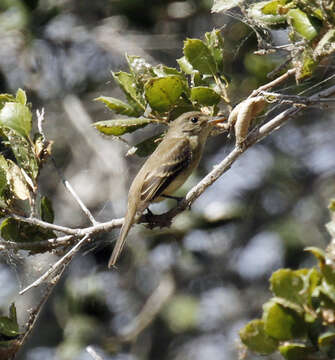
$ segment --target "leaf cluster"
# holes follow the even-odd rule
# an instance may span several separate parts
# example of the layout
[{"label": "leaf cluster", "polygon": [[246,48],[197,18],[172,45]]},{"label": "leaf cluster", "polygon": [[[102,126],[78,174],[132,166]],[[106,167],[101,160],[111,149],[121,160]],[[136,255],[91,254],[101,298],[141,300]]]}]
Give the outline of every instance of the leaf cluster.
[{"label": "leaf cluster", "polygon": [[[153,66],[140,57],[127,55],[129,72],[120,71],[112,74],[125,95],[126,102],[112,97],[101,96],[96,99],[104,104],[115,113],[126,117],[97,122],[93,125],[101,132],[106,135],[120,136],[134,131],[151,123],[165,123],[174,119],[186,111],[203,110],[211,114],[216,114],[219,109],[219,104],[227,102],[226,89],[229,83],[223,73],[224,42],[219,29],[205,34],[204,40],[196,39],[185,39],[183,51],[184,56],[177,60],[180,69],[160,65]],[[141,156],[146,156],[157,145],[157,136],[136,145],[135,153]]]},{"label": "leaf cluster", "polygon": [[270,279],[270,287],[273,297],[263,305],[263,318],[250,321],[240,332],[240,338],[247,348],[257,353],[268,354],[279,351],[284,358],[290,360],[314,359],[319,358],[332,360],[335,356],[335,264],[323,250],[313,247],[305,249],[311,252],[318,260],[318,267],[306,268],[297,270],[281,269],[273,273]]},{"label": "leaf cluster", "polygon": [[[305,44],[301,47],[295,46],[290,52],[290,56],[292,60],[292,65],[298,69],[296,76],[297,80],[300,80],[311,75],[322,59],[335,51],[335,1],[313,0],[270,0],[268,1],[259,1],[253,4],[247,6],[246,13],[251,23],[256,24],[262,27],[275,28],[281,27],[289,30],[289,36],[292,43],[295,44],[302,40]],[[245,7],[245,1],[241,0],[215,0],[212,11],[217,12],[226,11],[235,6]]]},{"label": "leaf cluster", "polygon": [[[26,216],[38,213],[41,218],[53,222],[52,207],[50,201],[45,198],[37,199],[37,181],[40,170],[51,151],[51,143],[45,141],[42,134],[38,133],[32,134],[32,114],[24,91],[19,89],[15,97],[9,94],[0,94],[0,131],[1,143],[5,150],[0,156],[0,212],[2,216],[9,214],[16,214]],[[41,240],[53,237],[53,233],[28,224],[22,223],[12,218],[8,218],[1,223],[0,230],[1,237],[6,240],[15,242]]]}]

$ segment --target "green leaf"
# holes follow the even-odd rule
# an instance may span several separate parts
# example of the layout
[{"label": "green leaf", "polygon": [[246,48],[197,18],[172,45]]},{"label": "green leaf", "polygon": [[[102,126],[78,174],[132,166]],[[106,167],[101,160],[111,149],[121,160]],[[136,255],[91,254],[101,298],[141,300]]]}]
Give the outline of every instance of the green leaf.
[{"label": "green leaf", "polygon": [[101,96],[99,97],[94,99],[95,101],[99,101],[105,104],[110,110],[114,111],[118,114],[126,115],[130,116],[134,116],[138,115],[138,112],[130,105],[118,99],[111,97]]},{"label": "green leaf", "polygon": [[291,9],[287,14],[288,18],[293,29],[302,36],[308,40],[312,40],[318,35],[318,31],[317,27],[306,13],[299,9]]},{"label": "green leaf", "polygon": [[20,103],[7,102],[1,110],[0,113],[0,126],[5,126],[16,131],[16,132],[22,136],[30,137],[29,136],[31,129],[32,115],[28,107]]},{"label": "green leaf", "polygon": [[188,61],[184,55],[182,58],[177,59],[177,63],[178,63],[181,70],[182,71],[187,74],[190,75],[195,71],[191,64]]},{"label": "green leaf", "polygon": [[132,55],[126,55],[126,58],[128,62],[132,75],[133,75],[137,82],[143,83],[153,76],[154,72],[151,64],[150,64],[143,58],[138,56]]},{"label": "green leaf", "polygon": [[27,97],[25,91],[20,88],[17,90],[16,97],[16,102],[22,104],[22,105],[26,105],[27,103]]},{"label": "green leaf", "polygon": [[270,281],[271,286],[270,288],[274,295],[278,297],[281,297],[299,305],[307,304],[309,302],[311,294],[317,284],[320,280],[320,276],[316,269],[303,269],[294,271],[289,269],[280,269],[272,274]]},{"label": "green leaf", "polygon": [[3,317],[0,317],[0,334],[5,336],[11,338],[18,336],[20,334],[19,331],[17,322],[12,319],[5,317],[1,316]]},{"label": "green leaf", "polygon": [[278,341],[270,336],[265,332],[264,325],[263,321],[260,319],[256,319],[249,322],[244,328],[240,330],[239,334],[242,342],[251,350],[258,353],[263,354],[270,354],[277,350],[278,345]]},{"label": "green leaf", "polygon": [[9,160],[7,160],[8,167],[7,178],[10,188],[10,190],[16,199],[22,200],[24,201],[30,199],[30,189],[24,176],[21,170],[13,161]]},{"label": "green leaf", "polygon": [[279,15],[281,7],[287,3],[289,1],[287,0],[272,0],[274,1],[270,1],[262,7],[262,13],[266,15]]},{"label": "green leaf", "polygon": [[2,198],[5,190],[9,189],[9,185],[7,179],[8,165],[6,160],[2,154],[0,154],[0,198]]},{"label": "green leaf", "polygon": [[305,334],[305,325],[302,318],[294,311],[279,304],[275,301],[271,300],[263,305],[263,314],[264,328],[267,334],[272,337],[279,340],[287,340],[295,338],[300,337]]},{"label": "green leaf", "polygon": [[53,223],[54,219],[54,211],[52,205],[52,203],[50,199],[44,196],[41,198],[40,205],[40,209],[41,219],[44,221],[51,223]]},{"label": "green leaf", "polygon": [[190,100],[198,103],[205,106],[212,106],[218,104],[220,101],[220,95],[217,93],[212,89],[208,87],[200,86],[196,87],[193,87],[191,90]]},{"label": "green leaf", "polygon": [[[331,285],[335,284],[335,267],[331,262],[327,263],[326,254],[323,250],[316,247],[309,247],[304,250],[312,252],[314,256],[318,259],[318,264],[323,275],[325,280],[326,281]],[[334,300],[335,298],[335,293],[334,295]]]},{"label": "green leaf", "polygon": [[209,49],[216,64],[216,68],[218,72],[221,72],[223,67],[223,57],[224,41],[220,30],[214,28],[211,32],[207,32],[205,35],[206,42]]},{"label": "green leaf", "polygon": [[322,352],[326,353],[329,358],[334,358],[335,356],[335,332],[333,331],[327,331],[319,336],[318,339],[318,344],[319,348]]},{"label": "green leaf", "polygon": [[143,141],[137,144],[128,150],[127,155],[127,156],[132,155],[136,155],[142,157],[146,157],[150,155],[156,148],[163,137],[163,133],[159,134],[146,139]]},{"label": "green leaf", "polygon": [[284,343],[283,345],[279,346],[279,350],[281,354],[285,359],[290,360],[306,360],[313,350],[309,347],[302,343],[297,343],[291,342],[289,343]]},{"label": "green leaf", "polygon": [[138,118],[129,118],[110,120],[101,121],[91,124],[94,126],[103,134],[108,135],[120,136],[126,133],[130,133],[151,123],[155,121],[147,118],[140,117]]},{"label": "green leaf", "polygon": [[197,69],[200,73],[207,74],[211,74],[215,75],[217,71],[215,62],[213,57],[209,49],[204,42],[199,39],[187,39],[184,43],[184,49],[183,47],[184,54],[187,60],[192,66],[196,71]]},{"label": "green leaf", "polygon": [[35,225],[32,225],[27,223],[21,222],[12,218],[6,218],[1,224],[0,229],[1,237],[7,241],[20,242],[18,243],[25,242],[40,241],[45,240],[57,237],[52,231],[41,228]]},{"label": "green leaf", "polygon": [[126,73],[127,72],[122,72],[113,73],[114,78],[120,86],[128,98],[132,99],[134,102],[140,109],[145,110],[145,103],[144,99],[141,94],[141,89],[139,89],[136,83],[136,80],[133,74]]},{"label": "green leaf", "polygon": [[153,67],[153,71],[156,76],[161,77],[165,77],[171,75],[177,75],[181,77],[186,81],[187,80],[183,77],[182,73],[175,68],[165,66],[161,64],[157,65],[158,66]]},{"label": "green leaf", "polygon": [[243,3],[244,0],[214,0],[214,3],[211,10],[213,12],[223,12],[232,8],[238,6]]},{"label": "green leaf", "polygon": [[317,58],[322,58],[322,57],[331,55],[335,50],[335,28],[331,29],[326,32],[318,43],[314,51],[314,57]]},{"label": "green leaf", "polygon": [[160,112],[167,112],[174,106],[184,90],[184,85],[183,80],[178,76],[173,75],[159,78],[153,78],[147,81],[145,85],[145,94],[146,98],[152,109],[156,110]]},{"label": "green leaf", "polygon": [[2,109],[4,105],[8,102],[14,102],[16,101],[13,95],[4,93],[2,94],[0,94],[0,110]]},{"label": "green leaf", "polygon": [[39,167],[37,159],[35,155],[34,148],[33,144],[25,137],[24,137],[19,133],[13,129],[6,127],[2,127],[0,131],[6,138],[14,154],[18,164],[22,168],[23,168],[33,181],[35,181],[39,172]]},{"label": "green leaf", "polygon": [[[273,9],[267,7],[273,2],[266,1],[262,1],[255,4],[252,4],[248,9],[248,14],[250,18],[254,19],[256,23],[259,23],[266,26],[277,25],[286,22],[287,18],[286,15],[275,13],[277,14],[272,13]],[[264,10],[265,7],[265,12]]]},{"label": "green leaf", "polygon": [[17,315],[15,303],[13,303],[15,302],[11,303],[9,311],[9,316],[11,320],[17,323]]}]

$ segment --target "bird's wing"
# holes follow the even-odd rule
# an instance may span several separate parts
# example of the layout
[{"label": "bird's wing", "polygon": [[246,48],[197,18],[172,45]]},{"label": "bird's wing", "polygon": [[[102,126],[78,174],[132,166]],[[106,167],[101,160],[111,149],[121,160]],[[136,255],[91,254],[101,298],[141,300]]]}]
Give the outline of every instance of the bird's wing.
[{"label": "bird's wing", "polygon": [[190,165],[192,158],[192,152],[189,141],[186,137],[186,139],[171,139],[168,143],[162,144],[165,148],[156,153],[160,155],[160,159],[154,160],[160,164],[160,166],[148,172],[145,177],[141,190],[141,201],[149,202],[154,200],[160,196],[164,191],[176,178],[182,171]]}]

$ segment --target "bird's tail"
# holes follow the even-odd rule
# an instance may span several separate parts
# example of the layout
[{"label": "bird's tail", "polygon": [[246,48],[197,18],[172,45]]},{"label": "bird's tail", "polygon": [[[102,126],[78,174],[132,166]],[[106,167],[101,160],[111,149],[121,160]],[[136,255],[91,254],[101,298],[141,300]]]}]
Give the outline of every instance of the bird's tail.
[{"label": "bird's tail", "polygon": [[131,227],[134,222],[135,215],[136,213],[136,209],[132,210],[128,208],[127,213],[126,213],[123,225],[122,225],[120,233],[115,245],[111,256],[108,265],[109,269],[110,268],[114,267],[121,252],[124,246],[126,239],[126,238]]}]

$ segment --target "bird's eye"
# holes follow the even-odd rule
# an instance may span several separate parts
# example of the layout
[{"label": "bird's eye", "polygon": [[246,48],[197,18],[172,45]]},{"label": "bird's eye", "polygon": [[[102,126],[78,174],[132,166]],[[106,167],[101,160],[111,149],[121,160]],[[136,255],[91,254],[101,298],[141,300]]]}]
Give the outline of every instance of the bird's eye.
[{"label": "bird's eye", "polygon": [[192,117],[191,120],[191,122],[195,124],[196,123],[198,122],[198,117]]}]

